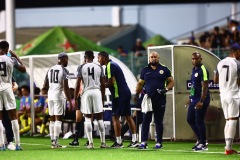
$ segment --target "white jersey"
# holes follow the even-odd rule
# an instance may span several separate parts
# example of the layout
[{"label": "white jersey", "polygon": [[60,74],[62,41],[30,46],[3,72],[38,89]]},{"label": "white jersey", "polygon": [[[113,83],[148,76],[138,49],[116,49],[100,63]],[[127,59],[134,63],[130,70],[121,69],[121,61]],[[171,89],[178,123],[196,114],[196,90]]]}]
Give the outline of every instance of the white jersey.
[{"label": "white jersey", "polygon": [[82,78],[84,89],[83,87],[83,92],[90,89],[100,89],[100,77],[104,77],[103,67],[93,62],[90,63],[86,63],[78,67],[77,72],[77,77],[81,77]]},{"label": "white jersey", "polygon": [[17,60],[15,58],[11,58],[5,55],[1,55],[0,58],[0,76],[1,74],[0,79],[0,91],[2,91],[11,87],[12,89],[12,76],[13,68],[18,65],[19,65]]},{"label": "white jersey", "polygon": [[49,83],[48,98],[48,100],[59,100],[64,98],[65,97],[63,91],[63,81],[67,79],[68,70],[62,66],[60,65],[55,65],[48,70],[47,75],[46,77]]},{"label": "white jersey", "polygon": [[220,93],[221,99],[232,98],[239,98],[238,93],[239,95],[239,87],[237,83],[237,80],[240,76],[240,62],[234,58],[228,57],[226,57],[226,58],[220,61],[217,66],[217,70],[219,75],[219,83]]}]

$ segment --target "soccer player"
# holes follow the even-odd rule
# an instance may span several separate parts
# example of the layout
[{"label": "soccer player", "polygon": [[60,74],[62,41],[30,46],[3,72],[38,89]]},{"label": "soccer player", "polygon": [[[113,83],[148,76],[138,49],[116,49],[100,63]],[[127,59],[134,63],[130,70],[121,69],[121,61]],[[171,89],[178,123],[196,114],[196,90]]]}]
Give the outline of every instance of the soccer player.
[{"label": "soccer player", "polygon": [[210,101],[210,97],[208,88],[209,72],[201,62],[202,58],[200,53],[196,51],[196,52],[192,53],[192,63],[194,67],[193,67],[191,75],[191,86],[189,99],[186,104],[187,107],[188,105],[187,121],[191,127],[193,131],[197,137],[197,142],[193,148],[192,146],[192,150],[197,151],[203,151],[208,150],[208,148],[206,142],[206,129],[204,120]]},{"label": "soccer player", "polygon": [[[62,122],[62,116],[63,116],[66,103],[66,102],[66,98],[70,105],[69,109],[71,110],[73,107],[70,96],[68,82],[67,76],[68,74],[68,70],[64,67],[67,67],[68,63],[68,57],[66,53],[63,52],[58,55],[58,64],[55,65],[48,70],[44,83],[43,88],[49,88],[48,93],[48,104],[50,119],[49,129],[51,141],[52,142],[51,147],[52,148],[65,148],[65,146],[63,146],[59,145],[58,141],[61,130]],[[64,95],[65,92],[65,97]]]},{"label": "soccer player", "polygon": [[120,116],[124,116],[129,126],[130,130],[132,134],[132,141],[128,147],[137,147],[138,145],[137,139],[136,136],[136,128],[135,124],[131,115],[130,101],[131,97],[131,93],[129,88],[127,84],[123,73],[121,68],[120,68],[118,64],[109,59],[109,55],[106,51],[101,51],[98,55],[98,60],[101,65],[105,65],[106,67],[106,72],[105,70],[107,80],[106,85],[109,89],[113,98],[112,101],[112,119],[115,133],[116,141],[111,147],[114,148],[122,148],[124,147],[122,143],[120,122],[119,120]]},{"label": "soccer player", "polygon": [[217,66],[217,70],[215,71],[214,82],[219,84],[221,102],[224,114],[226,121],[224,130],[225,142],[226,143],[225,150],[225,154],[232,154],[237,153],[232,147],[233,142],[236,131],[237,122],[239,117],[239,109],[240,101],[239,96],[240,74],[240,61],[239,63],[240,55],[240,45],[238,44],[233,44],[231,47],[229,56],[220,61]]},{"label": "soccer player", "polygon": [[103,107],[105,92],[105,85],[104,74],[103,70],[101,66],[93,62],[94,57],[94,53],[91,51],[86,51],[85,54],[85,61],[86,63],[78,67],[77,72],[77,78],[74,96],[75,102],[76,107],[77,107],[79,91],[80,89],[81,82],[83,82],[83,92],[81,98],[81,105],[82,113],[85,115],[86,132],[88,139],[89,143],[90,144],[86,147],[90,149],[94,148],[92,134],[92,114],[94,114],[97,120],[98,125],[100,134],[101,144],[100,148],[106,148],[108,147],[105,142],[105,129],[103,121]]},{"label": "soccer player", "polygon": [[[13,69],[14,67],[20,71],[22,72],[26,72],[26,68],[18,57],[13,51],[9,50],[9,43],[6,41],[1,41],[0,44],[0,95],[0,150],[5,150],[5,147],[3,137],[3,126],[2,122],[3,116],[2,117],[3,104],[7,111],[10,119],[11,120],[12,128],[15,140],[16,146],[16,150],[22,150],[20,143],[19,126],[16,114],[16,102],[15,97],[12,90],[12,77]],[[6,55],[9,51],[11,54],[11,58]]]},{"label": "soccer player", "polygon": [[156,130],[157,138],[156,145],[152,148],[156,149],[160,149],[163,147],[162,143],[163,129],[163,121],[165,112],[166,104],[166,92],[171,89],[174,85],[174,81],[170,70],[165,66],[159,63],[160,55],[156,52],[151,52],[149,55],[149,62],[148,66],[144,67],[141,71],[140,79],[137,84],[136,90],[136,94],[140,94],[145,84],[145,86],[146,96],[150,97],[152,105],[152,111],[148,110],[149,111],[143,114],[142,127],[142,142],[139,146],[138,148],[140,149],[144,149],[148,148],[148,144],[147,143],[150,123],[152,119],[152,115],[154,115],[154,121],[156,125]]},{"label": "soccer player", "polygon": [[[5,142],[5,147],[10,150],[15,150],[16,148],[14,143],[13,142],[14,138],[13,140],[14,135],[13,134],[11,122],[8,116],[8,114],[6,110],[5,109],[4,107],[3,110],[3,117],[2,122],[5,129],[5,133],[4,137],[6,138],[4,144]],[[12,88],[13,92],[16,92],[18,88],[18,85],[13,77],[12,78]]]}]

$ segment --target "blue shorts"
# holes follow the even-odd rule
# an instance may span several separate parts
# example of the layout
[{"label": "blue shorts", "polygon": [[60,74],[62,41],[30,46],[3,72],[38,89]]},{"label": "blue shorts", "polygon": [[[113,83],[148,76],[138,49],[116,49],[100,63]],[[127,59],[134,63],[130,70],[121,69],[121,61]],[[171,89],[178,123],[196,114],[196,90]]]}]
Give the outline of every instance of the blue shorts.
[{"label": "blue shorts", "polygon": [[130,116],[131,114],[131,109],[130,105],[131,95],[129,96],[121,96],[117,98],[114,98],[112,102],[112,116],[116,116],[114,115],[121,116]]}]

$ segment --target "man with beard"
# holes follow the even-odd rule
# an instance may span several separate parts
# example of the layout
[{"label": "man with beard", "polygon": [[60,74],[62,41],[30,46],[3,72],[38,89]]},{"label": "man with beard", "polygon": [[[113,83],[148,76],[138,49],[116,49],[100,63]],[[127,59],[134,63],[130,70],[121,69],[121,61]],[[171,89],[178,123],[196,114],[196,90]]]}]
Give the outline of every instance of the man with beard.
[{"label": "man with beard", "polygon": [[145,86],[146,96],[151,99],[152,108],[147,110],[143,115],[142,128],[142,142],[139,146],[138,148],[140,149],[144,149],[148,148],[147,142],[148,138],[149,129],[150,123],[152,119],[152,113],[155,117],[154,121],[156,125],[156,129],[157,139],[156,145],[152,148],[156,149],[160,149],[164,146],[162,146],[163,126],[163,120],[165,111],[166,103],[166,92],[171,89],[174,85],[174,81],[170,70],[165,66],[159,63],[160,55],[156,52],[151,52],[149,56],[149,64],[141,70],[140,79],[137,85],[136,90],[136,95],[140,94],[143,88],[143,86]]}]

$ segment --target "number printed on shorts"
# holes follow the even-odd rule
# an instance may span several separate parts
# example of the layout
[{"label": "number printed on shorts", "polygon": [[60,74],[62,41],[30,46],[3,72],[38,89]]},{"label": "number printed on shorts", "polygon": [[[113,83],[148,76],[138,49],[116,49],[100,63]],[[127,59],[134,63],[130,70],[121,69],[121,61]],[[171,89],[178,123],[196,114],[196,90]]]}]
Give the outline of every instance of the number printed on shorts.
[{"label": "number printed on shorts", "polygon": [[50,83],[58,83],[59,82],[58,78],[59,70],[55,70],[51,69],[50,72]]},{"label": "number printed on shorts", "polygon": [[6,75],[7,77],[7,73],[6,62],[0,62],[0,75],[5,77]]}]

